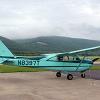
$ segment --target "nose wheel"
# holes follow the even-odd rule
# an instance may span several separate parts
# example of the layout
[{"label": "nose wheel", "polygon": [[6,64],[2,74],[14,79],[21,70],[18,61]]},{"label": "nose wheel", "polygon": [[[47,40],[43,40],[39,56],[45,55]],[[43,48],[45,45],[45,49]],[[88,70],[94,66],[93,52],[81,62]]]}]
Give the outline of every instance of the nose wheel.
[{"label": "nose wheel", "polygon": [[57,72],[56,75],[57,77],[61,77],[61,72]]},{"label": "nose wheel", "polygon": [[84,74],[86,73],[82,73],[81,76],[83,78],[85,78],[86,75]]}]

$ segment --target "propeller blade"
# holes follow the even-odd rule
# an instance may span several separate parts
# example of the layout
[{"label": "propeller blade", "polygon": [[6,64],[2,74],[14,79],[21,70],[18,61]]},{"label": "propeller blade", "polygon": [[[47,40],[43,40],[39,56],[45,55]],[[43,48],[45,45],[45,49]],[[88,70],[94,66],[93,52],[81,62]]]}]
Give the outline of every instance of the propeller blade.
[{"label": "propeller blade", "polygon": [[100,59],[100,58],[94,58],[96,59],[91,60],[94,62],[98,60],[99,59]]}]

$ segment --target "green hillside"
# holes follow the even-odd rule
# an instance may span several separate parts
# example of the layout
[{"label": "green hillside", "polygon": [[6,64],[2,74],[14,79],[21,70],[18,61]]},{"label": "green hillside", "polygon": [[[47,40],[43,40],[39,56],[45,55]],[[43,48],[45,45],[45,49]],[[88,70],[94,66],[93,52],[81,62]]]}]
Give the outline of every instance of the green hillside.
[{"label": "green hillside", "polygon": [[[54,36],[50,36],[48,37],[41,37],[29,39],[17,40],[15,41],[18,43],[22,44],[24,48],[28,48],[29,51],[33,51],[38,52],[36,51],[44,53],[53,52],[59,52],[70,51],[84,48],[96,46],[100,45],[100,41],[89,40],[85,39],[71,38],[66,37]],[[100,51],[98,51],[99,55],[100,53],[99,54]]]},{"label": "green hillside", "polygon": [[[17,54],[19,53],[20,54],[27,53],[25,52],[32,54],[37,53],[35,54],[42,53],[47,53],[58,52],[62,52],[75,50],[84,48],[96,46],[100,46],[100,41],[89,40],[85,39],[71,38],[66,37],[54,36],[51,36],[47,37],[41,37],[28,39],[24,39],[12,40],[2,37],[0,37],[0,38],[6,45],[11,51]],[[98,54],[100,55],[100,49],[99,51],[95,53],[96,52],[91,53],[95,55],[95,54],[99,55]]]}]

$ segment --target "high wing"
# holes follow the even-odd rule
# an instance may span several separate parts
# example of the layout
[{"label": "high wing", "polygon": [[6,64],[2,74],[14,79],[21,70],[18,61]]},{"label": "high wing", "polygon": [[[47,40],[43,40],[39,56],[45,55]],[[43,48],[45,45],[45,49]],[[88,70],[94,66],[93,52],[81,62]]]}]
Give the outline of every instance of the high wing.
[{"label": "high wing", "polygon": [[93,47],[84,49],[74,51],[68,52],[71,54],[81,53],[84,52],[85,53],[91,51],[96,51],[100,49],[100,46],[95,46],[97,47]]},{"label": "high wing", "polygon": [[73,55],[76,54],[81,53],[85,53],[93,51],[100,50],[100,46],[95,46],[97,47],[93,47],[84,49],[74,51],[61,53],[57,53],[56,56],[61,56],[73,54]]}]

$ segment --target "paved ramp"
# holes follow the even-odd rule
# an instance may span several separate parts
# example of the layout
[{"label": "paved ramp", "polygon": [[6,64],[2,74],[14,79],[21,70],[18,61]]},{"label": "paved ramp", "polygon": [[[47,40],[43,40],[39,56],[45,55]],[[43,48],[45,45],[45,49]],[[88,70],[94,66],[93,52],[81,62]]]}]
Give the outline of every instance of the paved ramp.
[{"label": "paved ramp", "polygon": [[[56,78],[55,73],[53,72],[36,72],[32,73],[33,72],[29,73],[0,73],[0,100],[99,100],[100,98],[100,80],[96,80],[95,78],[89,78],[89,75],[88,78],[84,79],[81,78],[76,76],[75,75],[74,80],[68,81],[70,80],[67,80],[65,75],[60,78]],[[95,74],[97,73],[100,77],[100,70],[99,72],[95,72]],[[87,74],[88,76],[88,71]],[[89,72],[92,73],[94,72]]]}]

